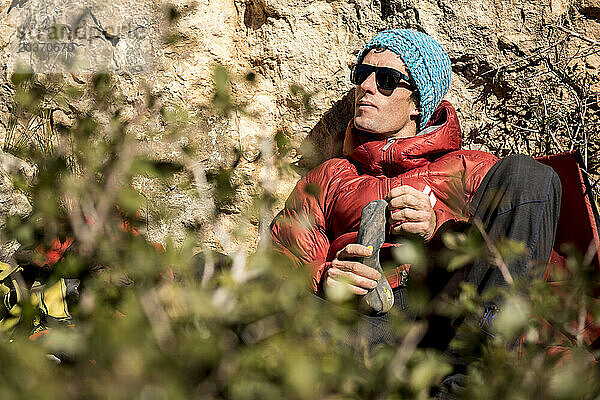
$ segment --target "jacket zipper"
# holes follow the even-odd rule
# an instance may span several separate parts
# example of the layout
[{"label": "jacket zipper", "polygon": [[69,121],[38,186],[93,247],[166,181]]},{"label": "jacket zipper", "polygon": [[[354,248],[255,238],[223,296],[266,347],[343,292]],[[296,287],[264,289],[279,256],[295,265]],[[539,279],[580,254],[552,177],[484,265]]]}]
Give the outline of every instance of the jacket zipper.
[{"label": "jacket zipper", "polygon": [[385,155],[386,150],[388,150],[397,139],[398,138],[388,138],[386,144],[382,147],[382,152],[384,152],[383,158],[386,162],[386,175],[388,175],[392,173],[393,172],[389,169],[392,163],[392,154],[393,152],[391,151],[386,154]]},{"label": "jacket zipper", "polygon": [[[383,190],[382,199],[386,197],[391,188],[391,180],[388,176],[384,176],[383,181]],[[382,147],[382,152],[386,152],[392,145],[396,140],[396,138],[388,138],[386,144]],[[389,162],[391,158],[391,154],[384,154],[383,159],[389,163]],[[387,171],[388,173],[391,171]]]},{"label": "jacket zipper", "polygon": [[397,138],[389,138],[388,137],[387,142],[382,149],[382,152],[384,152],[395,142]]}]

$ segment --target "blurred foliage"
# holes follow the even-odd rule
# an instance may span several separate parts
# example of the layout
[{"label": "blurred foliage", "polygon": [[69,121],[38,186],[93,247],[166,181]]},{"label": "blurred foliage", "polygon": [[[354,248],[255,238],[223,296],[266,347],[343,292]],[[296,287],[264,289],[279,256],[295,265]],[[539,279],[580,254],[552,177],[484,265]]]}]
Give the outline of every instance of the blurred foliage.
[{"label": "blurred foliage", "polygon": [[[0,335],[0,399],[108,398],[113,399],[316,399],[426,399],[449,386],[442,383],[448,374],[460,372],[461,398],[592,399],[600,394],[600,372],[594,361],[598,356],[583,336],[586,315],[598,322],[600,310],[594,296],[599,276],[593,258],[570,252],[567,275],[559,290],[537,280],[517,280],[512,286],[481,294],[465,283],[455,298],[433,298],[426,285],[431,257],[422,245],[407,243],[394,257],[415,266],[406,292],[411,313],[391,312],[392,345],[367,346],[364,337],[364,326],[354,308],[354,297],[334,292],[328,302],[310,294],[308,272],[291,268],[286,260],[262,247],[252,255],[235,248],[226,259],[196,242],[194,229],[210,229],[233,200],[241,183],[234,179],[242,154],[238,151],[233,162],[214,171],[203,171],[193,160],[194,150],[186,147],[182,161],[157,160],[142,151],[134,134],[141,116],[157,116],[165,126],[165,137],[178,136],[189,117],[184,111],[163,106],[149,91],[130,116],[113,76],[106,74],[93,75],[82,89],[54,77],[44,77],[25,72],[13,74],[15,126],[36,118],[44,123],[25,132],[45,137],[43,146],[15,137],[5,149],[23,155],[39,169],[36,178],[20,185],[33,206],[28,218],[9,218],[3,233],[7,239],[18,239],[24,250],[51,246],[56,239],[74,238],[74,244],[54,267],[26,265],[6,279],[22,289],[16,305],[10,305],[11,292],[3,292],[5,320],[15,306],[20,312]],[[131,187],[137,175],[168,181],[176,174],[197,189],[197,201],[212,205],[210,219],[204,226],[190,228],[188,238],[179,246],[167,241],[161,249],[147,242],[138,212],[145,207],[145,199]],[[68,317],[52,319],[29,292],[36,281],[48,288],[63,282],[62,277],[81,280],[77,301],[67,301]],[[457,270],[476,259],[493,256],[477,234],[461,233],[444,236],[448,269]],[[270,179],[276,182],[291,171],[290,158],[294,146],[289,133],[282,129],[261,147],[259,158],[273,169]],[[231,76],[222,66],[215,67],[213,112],[224,116],[244,108],[231,96]],[[450,351],[423,345],[422,338],[439,333],[429,323],[433,314],[453,321],[464,320],[450,344]],[[265,180],[258,186],[251,209],[240,213],[247,218],[274,207],[273,182]],[[493,327],[493,339],[481,330],[478,319],[491,299],[506,298]],[[47,103],[79,105],[84,98],[94,100],[73,108],[69,125],[49,121]],[[291,106],[309,114],[311,94],[296,85],[291,88]],[[513,244],[504,242],[497,250],[503,258],[523,251]],[[28,337],[39,324],[50,329]],[[168,9],[173,22],[180,18],[177,9]],[[521,337],[526,338],[518,351],[513,344]],[[252,84],[255,77],[250,72],[245,79]]]}]

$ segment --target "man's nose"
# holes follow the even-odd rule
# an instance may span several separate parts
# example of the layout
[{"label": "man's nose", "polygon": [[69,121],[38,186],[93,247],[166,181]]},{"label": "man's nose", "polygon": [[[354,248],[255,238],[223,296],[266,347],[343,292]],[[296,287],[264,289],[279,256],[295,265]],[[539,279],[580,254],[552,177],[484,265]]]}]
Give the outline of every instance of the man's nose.
[{"label": "man's nose", "polygon": [[377,89],[376,83],[375,72],[372,72],[363,82],[360,86],[362,90],[366,93],[376,93]]}]

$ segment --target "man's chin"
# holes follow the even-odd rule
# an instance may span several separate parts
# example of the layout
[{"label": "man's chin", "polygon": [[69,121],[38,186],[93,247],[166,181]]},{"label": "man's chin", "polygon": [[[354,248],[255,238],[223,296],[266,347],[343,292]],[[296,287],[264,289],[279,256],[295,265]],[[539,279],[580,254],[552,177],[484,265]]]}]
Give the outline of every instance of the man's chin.
[{"label": "man's chin", "polygon": [[357,117],[359,118],[354,118],[354,126],[359,130],[370,133],[375,133],[373,127],[374,129],[373,123],[372,125],[371,121],[364,119],[366,118]]},{"label": "man's chin", "polygon": [[359,119],[354,118],[354,124],[355,128],[363,132],[376,135],[381,135],[381,134],[373,124],[369,124],[368,121],[362,121]]}]

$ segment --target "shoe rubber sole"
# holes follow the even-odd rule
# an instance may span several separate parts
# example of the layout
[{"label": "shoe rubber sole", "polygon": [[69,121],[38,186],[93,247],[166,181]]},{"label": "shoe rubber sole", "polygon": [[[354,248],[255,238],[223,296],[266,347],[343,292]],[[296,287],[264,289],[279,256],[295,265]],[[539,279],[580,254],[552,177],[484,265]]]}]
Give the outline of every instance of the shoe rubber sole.
[{"label": "shoe rubber sole", "polygon": [[393,307],[394,301],[394,296],[391,287],[384,274],[379,259],[379,252],[385,240],[386,214],[388,203],[384,200],[377,200],[369,203],[362,209],[357,243],[371,248],[372,252],[371,256],[363,258],[359,261],[368,266],[375,269],[381,273],[381,277],[377,282],[377,286],[362,297],[359,303],[359,307],[360,311],[366,314],[375,315],[387,313]]}]

